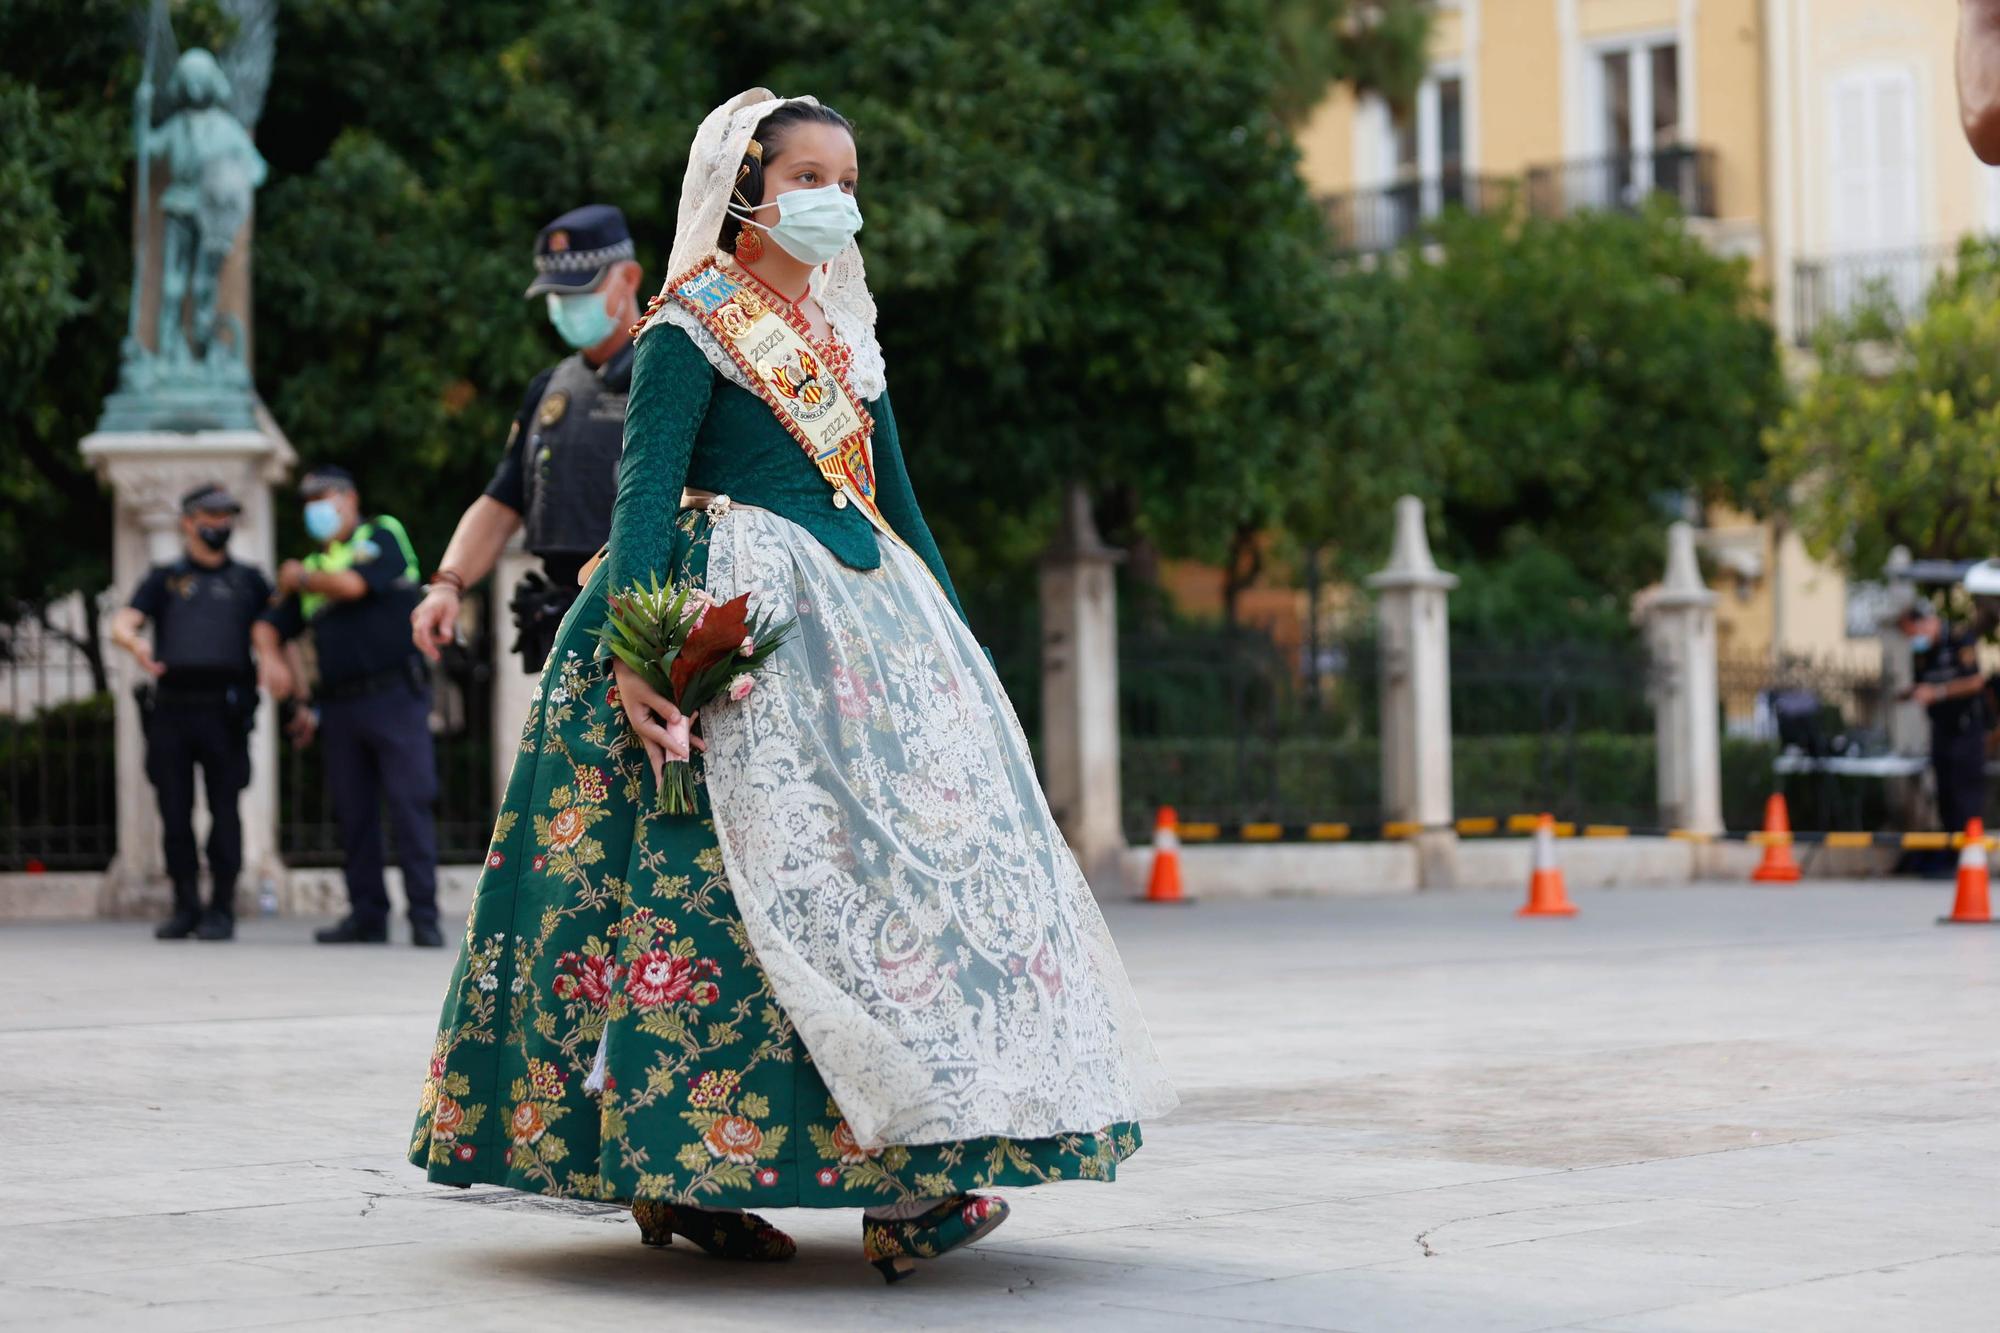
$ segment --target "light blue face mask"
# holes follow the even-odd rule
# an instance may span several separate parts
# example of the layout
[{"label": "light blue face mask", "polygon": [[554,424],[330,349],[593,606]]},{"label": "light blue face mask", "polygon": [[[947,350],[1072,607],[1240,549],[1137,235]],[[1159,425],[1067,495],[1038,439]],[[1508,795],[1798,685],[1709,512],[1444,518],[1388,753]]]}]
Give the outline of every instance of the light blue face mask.
[{"label": "light blue face mask", "polygon": [[606,293],[601,290],[572,294],[548,293],[547,298],[548,317],[561,338],[573,349],[581,350],[601,343],[611,334],[616,324],[615,318],[606,307]]},{"label": "light blue face mask", "polygon": [[310,536],[315,540],[323,543],[332,540],[339,532],[343,524],[340,508],[334,499],[322,498],[307,502],[304,511],[305,525]]},{"label": "light blue face mask", "polygon": [[863,225],[858,203],[837,184],[820,187],[788,191],[763,208],[776,206],[780,220],[772,226],[757,221],[737,205],[729,211],[743,224],[763,228],[782,249],[805,264],[816,265],[828,263],[843,251]]}]

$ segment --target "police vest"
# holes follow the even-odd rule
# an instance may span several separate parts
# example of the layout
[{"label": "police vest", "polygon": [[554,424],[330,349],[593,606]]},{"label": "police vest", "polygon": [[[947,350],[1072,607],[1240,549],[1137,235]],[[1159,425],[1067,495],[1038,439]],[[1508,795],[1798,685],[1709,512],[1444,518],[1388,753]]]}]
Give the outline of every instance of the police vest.
[{"label": "police vest", "polygon": [[156,657],[170,672],[230,673],[251,674],[250,626],[264,608],[257,581],[247,568],[232,561],[211,570],[184,559],[171,567],[165,583],[167,597],[156,619]]},{"label": "police vest", "polygon": [[[1942,633],[1925,651],[1915,654],[1916,677],[1919,682],[1939,686],[1981,673],[1975,661],[1967,662],[1966,657],[1976,655],[1979,638],[1975,633]],[[1935,740],[1944,736],[1983,732],[1987,724],[1984,696],[1982,692],[1933,702],[1927,711]]]},{"label": "police vest", "polygon": [[[395,559],[403,563],[405,581],[414,588],[421,571],[412,545],[400,521],[383,514],[358,525],[348,537],[306,557],[302,564],[308,572],[343,572],[368,559]],[[300,612],[307,621],[313,620],[332,601],[322,593],[300,592]]]},{"label": "police vest", "polygon": [[521,459],[526,503],[524,545],[535,555],[596,553],[608,540],[616,494],[633,350],[629,343],[599,370],[592,368],[579,352],[556,366],[535,409]]}]

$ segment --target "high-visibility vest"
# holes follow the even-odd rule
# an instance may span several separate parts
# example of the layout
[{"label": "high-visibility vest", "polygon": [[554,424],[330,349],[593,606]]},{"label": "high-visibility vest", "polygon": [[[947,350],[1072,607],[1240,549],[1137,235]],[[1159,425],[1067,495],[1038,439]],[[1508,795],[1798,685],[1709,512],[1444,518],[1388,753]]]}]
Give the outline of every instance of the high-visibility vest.
[{"label": "high-visibility vest", "polygon": [[[420,569],[412,544],[399,520],[387,515],[380,515],[358,525],[346,539],[333,542],[322,550],[309,555],[301,562],[308,572],[342,572],[366,561],[384,557],[381,545],[375,538],[378,532],[392,538],[403,561],[406,580],[413,584],[419,579]],[[300,595],[301,614],[310,622],[331,600],[323,594],[303,591]]]}]

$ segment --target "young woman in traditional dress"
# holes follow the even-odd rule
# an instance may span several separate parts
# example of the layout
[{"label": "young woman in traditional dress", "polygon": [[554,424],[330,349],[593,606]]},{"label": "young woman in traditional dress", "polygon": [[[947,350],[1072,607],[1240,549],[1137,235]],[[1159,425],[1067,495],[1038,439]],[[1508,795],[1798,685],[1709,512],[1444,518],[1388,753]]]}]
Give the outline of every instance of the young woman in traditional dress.
[{"label": "young woman in traditional dress", "polygon": [[[649,1245],[680,1235],[725,1258],[787,1259],[794,1244],[748,1208],[862,1207],[864,1255],[890,1280],[997,1227],[1008,1205],[975,1189],[1111,1178],[1140,1142],[1138,1122],[1176,1104],[1103,920],[1049,812],[1013,709],[970,631],[907,479],[860,254],[855,140],[846,120],[822,104],[751,89],[708,115],[690,152],[668,282],[641,324],[612,539],[558,637],[529,715],[438,1032],[410,1154],[436,1180],[629,1203]],[[598,647],[608,593],[654,578],[690,582],[798,622],[744,699],[711,705],[695,724]],[[686,757],[702,771],[697,813],[674,816],[654,808],[660,763]]]}]

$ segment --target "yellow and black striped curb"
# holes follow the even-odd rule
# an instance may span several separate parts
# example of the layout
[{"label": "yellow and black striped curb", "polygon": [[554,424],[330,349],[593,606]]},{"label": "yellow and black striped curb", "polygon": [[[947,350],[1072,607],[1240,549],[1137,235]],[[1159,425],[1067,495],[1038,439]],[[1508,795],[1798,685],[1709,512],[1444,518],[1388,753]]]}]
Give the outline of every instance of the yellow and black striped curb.
[{"label": "yellow and black striped curb", "polygon": [[[1467,817],[1433,828],[1414,822],[1392,821],[1373,824],[1185,821],[1177,826],[1182,843],[1324,843],[1409,840],[1429,831],[1451,831],[1463,838],[1532,836],[1540,822],[1540,815],[1519,814],[1506,817]],[[1558,821],[1553,826],[1558,838],[1610,839],[1657,837],[1698,843],[1741,842],[1756,845],[1798,844],[1854,849],[1876,847],[1906,850],[1952,850],[1966,845],[1964,833],[1927,832],[1803,831],[1784,833],[1760,831],[1727,831],[1716,833],[1683,829]],[[1989,836],[1982,841],[1991,849],[1999,840]]]}]

